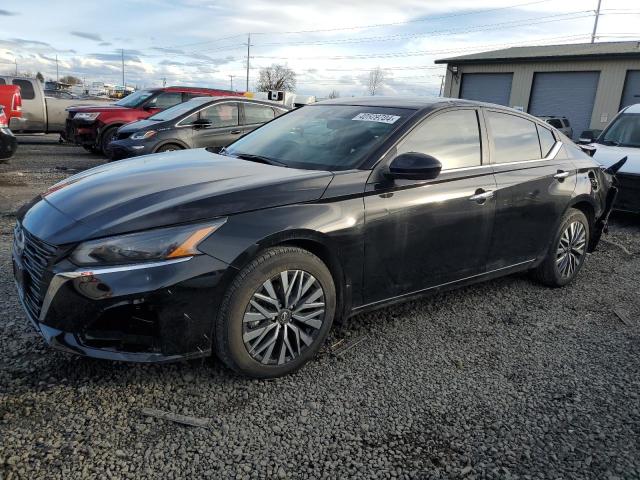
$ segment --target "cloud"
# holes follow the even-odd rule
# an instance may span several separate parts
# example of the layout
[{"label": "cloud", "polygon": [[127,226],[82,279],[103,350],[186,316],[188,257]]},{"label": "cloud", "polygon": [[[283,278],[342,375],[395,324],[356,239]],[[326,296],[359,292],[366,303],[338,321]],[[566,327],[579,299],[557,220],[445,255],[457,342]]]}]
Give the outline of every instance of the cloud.
[{"label": "cloud", "polygon": [[110,42],[102,41],[104,42],[99,43],[99,46],[110,46],[113,44]]},{"label": "cloud", "polygon": [[71,34],[72,35],[82,38],[95,41],[97,42],[101,42],[103,41],[102,37],[98,34],[89,33],[89,32],[72,31]]},{"label": "cloud", "polygon": [[18,13],[9,11],[4,9],[0,9],[0,16],[13,16],[18,15]]}]

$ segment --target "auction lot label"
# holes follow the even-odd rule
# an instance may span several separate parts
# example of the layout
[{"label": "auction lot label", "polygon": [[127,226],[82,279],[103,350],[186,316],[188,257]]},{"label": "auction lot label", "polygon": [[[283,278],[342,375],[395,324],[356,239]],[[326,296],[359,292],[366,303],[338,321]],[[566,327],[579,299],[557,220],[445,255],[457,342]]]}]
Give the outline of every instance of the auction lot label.
[{"label": "auction lot label", "polygon": [[384,114],[372,113],[360,113],[351,120],[364,121],[376,122],[383,123],[392,124],[396,122],[397,120],[401,118],[400,116]]}]

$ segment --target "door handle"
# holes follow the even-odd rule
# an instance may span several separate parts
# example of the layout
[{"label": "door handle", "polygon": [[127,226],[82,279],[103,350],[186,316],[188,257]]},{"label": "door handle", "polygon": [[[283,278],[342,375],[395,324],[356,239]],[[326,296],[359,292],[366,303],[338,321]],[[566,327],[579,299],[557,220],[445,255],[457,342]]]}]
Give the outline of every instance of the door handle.
[{"label": "door handle", "polygon": [[478,189],[475,194],[470,197],[469,198],[470,201],[474,201],[480,204],[485,204],[486,200],[490,199],[494,197],[494,191],[490,190],[486,191],[482,189]]},{"label": "door handle", "polygon": [[242,131],[240,130],[234,130],[230,131],[231,132],[229,133],[234,135],[242,133]]},{"label": "door handle", "polygon": [[561,181],[570,176],[570,172],[562,171],[558,171],[554,176],[554,178]]}]

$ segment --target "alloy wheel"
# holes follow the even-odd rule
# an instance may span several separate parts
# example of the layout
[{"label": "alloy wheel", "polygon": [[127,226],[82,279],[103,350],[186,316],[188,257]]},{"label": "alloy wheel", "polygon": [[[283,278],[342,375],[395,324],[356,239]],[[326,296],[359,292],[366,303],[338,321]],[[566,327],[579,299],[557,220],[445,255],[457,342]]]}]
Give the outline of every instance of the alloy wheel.
[{"label": "alloy wheel", "polygon": [[300,356],[314,343],[323,324],[325,316],[325,294],[321,285],[314,276],[304,270],[287,270],[279,273],[263,283],[253,294],[245,310],[243,321],[243,341],[249,355],[255,360],[265,365],[280,366]]},{"label": "alloy wheel", "polygon": [[561,235],[556,254],[556,265],[561,276],[568,279],[574,275],[586,250],[586,230],[584,225],[580,221],[575,221],[568,225]]}]

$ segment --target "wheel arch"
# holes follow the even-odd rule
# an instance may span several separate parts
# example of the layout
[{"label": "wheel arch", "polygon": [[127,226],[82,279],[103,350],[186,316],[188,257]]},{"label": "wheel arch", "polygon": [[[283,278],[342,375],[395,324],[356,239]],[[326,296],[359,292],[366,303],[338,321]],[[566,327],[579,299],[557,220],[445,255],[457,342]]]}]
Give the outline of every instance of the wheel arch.
[{"label": "wheel arch", "polygon": [[284,246],[294,246],[308,251],[320,258],[325,264],[333,277],[336,290],[336,311],[335,320],[340,321],[346,318],[347,310],[351,304],[350,286],[351,282],[346,276],[337,248],[327,235],[313,230],[299,229],[301,230],[290,230],[277,233],[264,238],[254,244],[239,255],[231,264],[235,269],[240,270],[261,252],[271,247]]},{"label": "wheel arch", "polygon": [[161,141],[158,145],[156,145],[153,151],[155,153],[161,148],[167,145],[172,145],[170,144],[176,145],[183,149],[190,149],[191,147],[184,142],[178,139],[172,139],[169,139]]},{"label": "wheel arch", "polygon": [[588,253],[594,251],[596,246],[593,242],[598,209],[596,202],[591,196],[584,194],[576,197],[570,202],[565,212],[572,208],[581,211],[587,218],[589,225],[589,244],[587,249]]}]

